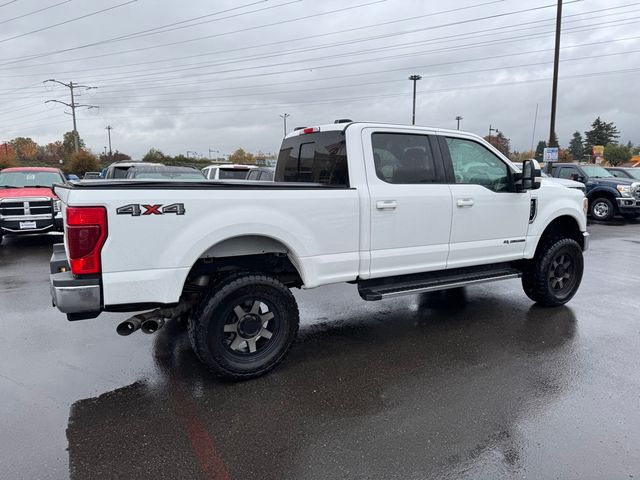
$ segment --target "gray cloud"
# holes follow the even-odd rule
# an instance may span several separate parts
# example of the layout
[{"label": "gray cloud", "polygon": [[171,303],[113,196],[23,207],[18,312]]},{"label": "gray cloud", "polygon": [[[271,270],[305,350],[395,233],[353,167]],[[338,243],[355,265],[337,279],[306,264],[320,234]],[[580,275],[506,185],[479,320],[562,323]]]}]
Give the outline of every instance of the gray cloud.
[{"label": "gray cloud", "polygon": [[[40,143],[59,139],[72,125],[62,106],[46,107],[43,102],[51,98],[68,101],[68,89],[45,87],[41,82],[49,78],[98,86],[76,100],[101,107],[96,110],[79,110],[79,130],[87,145],[98,153],[106,143],[106,124],[113,125],[113,147],[139,158],[152,146],[174,155],[190,150],[206,155],[209,148],[228,154],[237,147],[274,152],[282,135],[281,113],[289,112],[288,127],[326,123],[341,118],[406,123],[410,122],[411,86],[407,76],[417,72],[425,77],[418,84],[417,121],[421,124],[455,128],[455,115],[463,115],[462,128],[485,136],[491,123],[503,131],[517,151],[530,148],[536,103],[538,107],[535,141],[548,137],[555,9],[552,1],[456,1],[441,3],[412,0],[327,0],[323,2],[300,0],[155,2],[144,0],[19,38],[12,37],[118,5],[125,1],[85,2],[75,0],[39,13],[0,24],[0,137],[30,136]],[[585,131],[597,115],[618,125],[624,141],[640,142],[636,79],[640,71],[620,72],[639,68],[640,35],[635,34],[640,2],[587,0],[565,3],[558,106],[557,131],[561,144],[566,145],[573,130]],[[60,1],[21,0],[0,9],[1,21],[54,4]],[[162,26],[197,17],[203,18],[156,30]],[[503,14],[527,9],[531,11],[508,15]]]}]

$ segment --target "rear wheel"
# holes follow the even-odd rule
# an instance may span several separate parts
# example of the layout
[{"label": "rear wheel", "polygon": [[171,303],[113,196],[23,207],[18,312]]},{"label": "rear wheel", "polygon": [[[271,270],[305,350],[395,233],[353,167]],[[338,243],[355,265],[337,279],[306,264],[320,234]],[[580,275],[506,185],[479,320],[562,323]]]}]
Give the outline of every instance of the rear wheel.
[{"label": "rear wheel", "polygon": [[610,219],[614,216],[615,212],[615,208],[612,201],[607,198],[603,197],[595,199],[591,202],[590,211],[591,216],[596,219],[602,221],[606,221]]},{"label": "rear wheel", "polygon": [[554,306],[561,305],[569,301],[576,293],[580,285],[583,272],[583,257],[581,248],[575,240],[568,238],[555,238],[547,241],[543,244],[523,274],[522,281],[523,288],[528,297],[540,304],[546,306]]},{"label": "rear wheel", "polygon": [[202,362],[216,375],[233,379],[249,379],[265,374],[284,359],[297,333],[299,322],[299,314],[295,299],[288,288],[277,279],[266,275],[243,273],[232,275],[218,284],[215,291],[194,314],[189,323],[189,336],[194,350]]}]

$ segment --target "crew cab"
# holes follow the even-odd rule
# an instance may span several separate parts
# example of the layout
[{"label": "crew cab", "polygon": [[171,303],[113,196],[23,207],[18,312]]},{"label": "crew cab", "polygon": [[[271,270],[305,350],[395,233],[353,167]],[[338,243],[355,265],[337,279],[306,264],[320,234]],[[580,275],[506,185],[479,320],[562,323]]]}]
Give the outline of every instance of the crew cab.
[{"label": "crew cab", "polygon": [[66,227],[65,244],[56,245],[50,264],[53,303],[72,320],[94,318],[104,311],[143,311],[118,325],[117,332],[126,335],[140,329],[148,333],[159,329],[167,319],[187,319],[190,341],[196,354],[214,374],[236,379],[250,378],[266,373],[283,359],[298,331],[299,312],[290,288],[312,288],[340,282],[356,283],[361,298],[371,301],[498,280],[521,277],[525,294],[542,305],[553,306],[569,302],[581,284],[584,251],[588,246],[584,193],[541,178],[536,160],[525,160],[520,169],[479,136],[459,131],[401,125],[352,122],[304,128],[287,135],[281,145],[274,182],[172,182],[144,181],[82,182],[55,188],[62,200]]},{"label": "crew cab", "polygon": [[3,169],[0,173],[0,245],[4,235],[32,234],[63,230],[63,221],[60,206],[60,202],[52,190],[53,183],[63,184],[67,181],[62,171],[56,168],[36,167],[15,167]]},{"label": "crew cab", "polygon": [[615,214],[620,214],[626,218],[635,218],[640,215],[640,181],[626,178],[618,178],[602,166],[590,164],[560,163],[553,165],[553,177],[578,181],[585,184],[587,197],[589,204],[589,213],[595,219],[603,221],[610,220]]}]

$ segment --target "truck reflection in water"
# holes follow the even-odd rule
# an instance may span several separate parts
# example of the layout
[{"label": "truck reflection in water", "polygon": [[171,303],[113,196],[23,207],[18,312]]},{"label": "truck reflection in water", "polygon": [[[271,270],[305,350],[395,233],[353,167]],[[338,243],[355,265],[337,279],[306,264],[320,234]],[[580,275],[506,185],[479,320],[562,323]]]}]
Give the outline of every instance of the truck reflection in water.
[{"label": "truck reflection in water", "polygon": [[534,456],[536,447],[523,439],[517,425],[541,410],[549,410],[580,373],[580,357],[575,345],[576,320],[570,308],[545,309],[530,305],[524,298],[497,297],[455,290],[378,304],[366,310],[336,311],[334,319],[303,326],[289,360],[270,375],[242,383],[227,383],[212,378],[191,352],[185,333],[172,324],[159,332],[153,348],[159,372],[126,387],[92,398],[76,402],[71,408],[68,429],[70,476],[77,479],[122,478],[294,478],[493,478],[523,473],[523,458]]}]

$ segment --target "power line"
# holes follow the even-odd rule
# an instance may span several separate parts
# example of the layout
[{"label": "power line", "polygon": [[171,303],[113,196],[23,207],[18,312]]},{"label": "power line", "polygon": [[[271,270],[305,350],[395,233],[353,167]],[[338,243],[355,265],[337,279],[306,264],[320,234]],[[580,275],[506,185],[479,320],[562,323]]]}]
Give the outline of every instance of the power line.
[{"label": "power line", "polygon": [[[279,21],[274,23],[251,27],[233,31],[209,35],[201,37],[162,44],[108,53],[95,56],[95,58],[109,56],[118,55],[122,53],[129,53],[138,51],[142,51],[193,42],[231,34],[240,33],[267,27],[280,25],[293,22],[341,12],[385,2],[387,0],[375,0],[366,3],[308,15],[292,19]],[[32,55],[26,58],[20,57],[14,57],[13,61],[7,61],[1,65],[18,63],[59,53],[63,53],[93,46],[92,44],[87,44],[79,46],[41,54]],[[583,1],[581,0],[572,0],[575,1]]]},{"label": "power line", "polygon": [[122,7],[138,1],[139,0],[129,0],[129,1],[113,6],[100,10],[96,11],[55,24],[51,25],[10,37],[2,39],[0,39],[0,43],[2,43],[19,38],[60,26],[70,23],[102,13]]},{"label": "power line", "polygon": [[15,3],[19,0],[12,0],[10,1],[9,1],[3,4],[0,4],[0,8],[8,5],[14,3]]},{"label": "power line", "polygon": [[53,5],[36,10],[11,18],[4,20],[0,22],[0,25],[19,19],[32,15],[51,9],[67,3],[69,3],[74,0],[65,0],[63,1]]},{"label": "power line", "polygon": [[[392,21],[385,22],[324,33],[284,40],[243,47],[238,47],[231,49],[220,51],[216,51],[200,54],[177,57],[147,62],[139,62],[130,64],[110,66],[104,68],[110,68],[126,66],[142,65],[175,60],[228,53],[245,50],[251,50],[267,46],[272,46],[281,44],[298,42],[304,40],[336,35],[364,29],[412,20],[429,16],[435,16],[447,13],[451,13],[467,9],[485,6],[496,3],[500,3],[505,0],[492,0],[492,1],[465,7],[441,11],[423,15],[404,18]],[[8,68],[25,68],[39,66],[44,66],[54,64],[59,64],[59,60],[32,65],[28,65],[23,67],[15,66]],[[74,58],[67,61],[72,62],[94,59],[101,57],[103,55],[94,55],[90,56]],[[378,38],[386,38],[386,34]],[[4,59],[8,61],[14,59]]]},{"label": "power line", "polygon": [[[511,43],[511,39],[522,40],[528,38],[538,38],[552,32],[543,32],[529,35],[518,35],[517,37],[458,45],[431,50],[423,50],[415,52],[381,56],[366,59],[352,60],[324,65],[306,65],[302,67],[286,70],[279,69],[274,72],[254,73],[258,69],[262,69],[312,61],[328,60],[334,58],[341,58],[368,53],[367,51],[359,50],[354,52],[335,54],[327,56],[259,65],[254,65],[210,72],[192,73],[190,77],[204,77],[213,75],[217,76],[227,73],[235,73],[249,70],[253,72],[251,76],[268,76],[340,67],[352,66],[356,64],[377,62],[424,55],[431,53],[440,53],[484,46],[492,46],[505,43]],[[178,85],[165,83],[171,80],[183,79],[182,75],[169,77],[161,74],[157,80],[155,78],[138,81],[131,81],[131,78],[158,75],[156,74],[140,75],[127,75],[120,77],[102,78],[102,81],[108,80],[113,85],[120,85],[117,80],[125,80],[127,86],[140,85],[148,85],[152,81],[161,81],[166,85]],[[580,31],[598,29],[601,24],[597,27],[586,28],[580,27]],[[383,50],[388,47],[379,47],[373,51]],[[98,76],[91,81],[99,81]],[[190,84],[197,84],[201,81],[195,81]],[[575,30],[579,27],[573,28],[567,30]],[[228,80],[234,77],[219,80]],[[174,68],[175,72],[181,71]],[[634,19],[626,19],[630,22]]]}]

